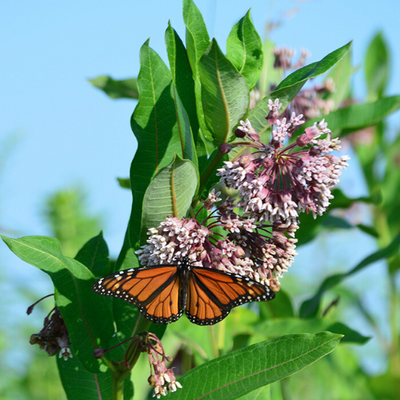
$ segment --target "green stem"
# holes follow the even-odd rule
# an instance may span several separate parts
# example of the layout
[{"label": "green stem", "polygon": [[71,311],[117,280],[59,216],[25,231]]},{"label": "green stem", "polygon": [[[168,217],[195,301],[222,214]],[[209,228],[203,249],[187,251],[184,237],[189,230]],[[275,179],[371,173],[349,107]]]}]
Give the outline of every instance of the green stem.
[{"label": "green stem", "polygon": [[[215,154],[210,160],[207,166],[203,172],[200,178],[199,196],[201,196],[201,194],[207,181],[209,180],[213,173],[215,173],[215,170],[223,158],[224,154],[223,154],[218,150]],[[197,197],[192,203],[192,207],[195,207],[198,203]]]},{"label": "green stem", "polygon": [[392,342],[390,347],[389,358],[389,366],[392,373],[394,377],[400,377],[400,359],[399,355],[398,320],[398,296],[396,288],[396,284],[393,276],[391,275],[389,276],[390,294],[390,322]]},{"label": "green stem", "polygon": [[124,380],[125,378],[122,379],[122,377],[119,371],[115,371],[112,375],[112,400],[122,400],[123,398],[123,386]]},{"label": "green stem", "polygon": [[224,346],[225,339],[225,335],[226,319],[225,319],[218,324],[218,344],[217,342],[218,348],[219,350],[223,350]]},{"label": "green stem", "polygon": [[[107,359],[103,358],[104,361],[112,371],[112,400],[123,400],[123,386],[125,379],[130,376],[131,371],[137,362],[141,353],[141,347],[139,343],[138,343],[128,361],[127,359],[126,361],[129,366],[128,370],[126,364],[113,363],[112,365]],[[133,336],[137,332],[143,332],[147,331],[151,323],[151,322],[141,317],[141,321],[135,327],[132,333]]]},{"label": "green stem", "polygon": [[217,340],[215,332],[215,327],[214,325],[210,325],[209,327],[210,337],[214,358],[216,358],[219,356],[219,352]]}]

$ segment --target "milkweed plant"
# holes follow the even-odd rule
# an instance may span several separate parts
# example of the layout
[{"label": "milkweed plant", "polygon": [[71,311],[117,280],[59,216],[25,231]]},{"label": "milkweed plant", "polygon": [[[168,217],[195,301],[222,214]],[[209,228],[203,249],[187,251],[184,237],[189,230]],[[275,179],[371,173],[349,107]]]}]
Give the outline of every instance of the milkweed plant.
[{"label": "milkweed plant", "polygon": [[[173,399],[235,399],[254,391],[267,395],[273,382],[282,381],[331,353],[341,341],[362,343],[364,338],[348,326],[325,317],[329,309],[321,310],[324,292],[341,280],[330,281],[296,311],[285,289],[285,277],[296,257],[296,248],[310,240],[322,229],[330,208],[344,208],[354,203],[337,186],[342,173],[349,165],[349,156],[342,152],[340,136],[376,124],[393,111],[393,106],[381,104],[379,113],[365,111],[374,109],[374,103],[356,104],[347,103],[351,42],[331,52],[321,60],[308,64],[309,53],[303,50],[297,58],[293,50],[275,46],[268,38],[263,42],[253,26],[249,11],[230,31],[224,55],[215,39],[210,40],[202,15],[192,0],[183,0],[185,43],[169,23],[165,35],[169,67],[145,41],[140,51],[140,70],[137,78],[117,81],[103,75],[90,82],[113,98],[138,99],[130,123],[138,144],[131,166],[129,179],[120,179],[121,186],[132,191],[132,210],[121,251],[115,263],[109,262],[107,245],[101,234],[88,241],[73,259],[63,255],[58,241],[50,237],[33,236],[14,239],[3,236],[3,240],[17,256],[48,274],[54,283],[55,308],[44,318],[44,327],[30,338],[30,344],[37,344],[51,356],[57,356],[59,373],[68,399],[132,399],[139,392],[130,379],[143,374],[139,356],[146,352],[148,387],[156,398],[167,395]],[[194,266],[216,270],[263,285],[276,294],[275,299],[235,308],[227,318],[213,326],[196,326],[184,318],[169,325],[153,323],[140,314],[138,308],[118,299],[100,296],[91,290],[93,283],[104,276],[140,266],[169,265],[186,256]],[[168,348],[167,329],[177,336],[181,345]],[[284,330],[274,330],[274,323],[279,317],[290,321]],[[318,319],[320,331],[307,324],[307,318]],[[340,217],[330,219],[330,228],[340,227]],[[305,322],[295,325],[296,317]]]}]

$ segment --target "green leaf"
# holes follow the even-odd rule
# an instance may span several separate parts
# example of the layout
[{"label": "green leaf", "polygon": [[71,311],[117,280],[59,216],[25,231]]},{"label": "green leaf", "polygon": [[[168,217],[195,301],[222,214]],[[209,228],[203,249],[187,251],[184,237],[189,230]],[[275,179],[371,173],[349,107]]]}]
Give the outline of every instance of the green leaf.
[{"label": "green leaf", "polygon": [[311,318],[317,315],[322,297],[325,292],[342,282],[346,278],[356,273],[377,261],[389,258],[398,252],[400,243],[400,235],[398,235],[388,246],[373,253],[364,259],[352,269],[345,273],[336,274],[326,278],[322,283],[314,296],[308,300],[303,302],[300,308],[300,318]]},{"label": "green leaf", "polygon": [[188,56],[193,73],[196,77],[198,63],[201,57],[209,46],[210,40],[204,20],[199,10],[192,0],[183,0],[183,18],[186,28],[186,44]]},{"label": "green leaf", "polygon": [[346,209],[353,205],[354,203],[358,202],[362,202],[367,204],[371,204],[375,202],[374,198],[368,197],[364,197],[366,196],[355,198],[350,198],[344,194],[342,190],[338,188],[336,188],[332,190],[332,195],[335,197],[331,200],[331,204],[330,209]]},{"label": "green leaf", "polygon": [[364,69],[368,93],[367,99],[368,101],[375,100],[382,97],[387,86],[389,75],[389,52],[382,33],[378,33],[371,42],[367,51],[364,64],[365,70]]},{"label": "green leaf", "polygon": [[315,335],[305,334],[284,336],[253,345],[209,361],[190,371],[178,380],[184,386],[173,395],[176,400],[201,398],[216,400],[235,399],[261,387],[291,375],[313,363],[333,351],[343,336],[326,332],[322,332]]},{"label": "green leaf", "polygon": [[120,186],[121,187],[125,189],[131,189],[130,180],[130,178],[117,178],[117,180]]},{"label": "green leaf", "polygon": [[137,79],[133,78],[122,80],[114,80],[113,78],[103,75],[105,76],[100,76],[93,79],[87,79],[91,84],[97,88],[105,92],[110,98],[114,99],[123,98],[138,99],[139,95],[137,83]]},{"label": "green leaf", "polygon": [[109,259],[109,254],[107,245],[103,237],[102,233],[101,231],[99,235],[89,240],[76,255],[75,259],[87,267],[91,271],[94,276],[99,278],[112,273],[110,264]]},{"label": "green leaf", "polygon": [[[400,109],[400,95],[382,98],[372,103],[356,104],[334,111],[329,114],[324,116],[329,128],[332,132],[334,137],[339,136],[344,136],[364,128],[375,125],[388,116]],[[311,126],[313,123],[321,120],[321,118],[311,120],[307,121],[303,127]]]},{"label": "green leaf", "polygon": [[231,61],[238,71],[246,80],[249,90],[253,88],[257,82],[263,67],[263,62],[262,41],[251,20],[249,10],[245,16],[233,27],[227,40],[227,51],[226,55],[227,59]]},{"label": "green leaf", "polygon": [[332,100],[334,103],[335,108],[337,108],[349,97],[350,93],[350,80],[354,70],[352,66],[351,59],[351,51],[348,51],[345,55],[330,71],[327,77],[332,79],[335,85],[335,91],[327,96],[327,99]]},{"label": "green leaf", "polygon": [[400,386],[400,377],[395,375],[389,371],[384,374],[378,376],[370,377],[369,382],[369,387],[376,399],[394,400],[398,400],[398,389]]},{"label": "green leaf", "polygon": [[379,234],[375,227],[373,226],[369,226],[362,224],[356,224],[357,228],[371,236],[375,238],[379,238]]},{"label": "green leaf", "polygon": [[265,39],[262,47],[264,58],[264,63],[262,71],[257,86],[260,91],[260,98],[263,99],[267,94],[271,92],[271,86],[276,87],[283,77],[283,68],[274,68],[275,59],[274,50],[276,46],[271,40]]},{"label": "green leaf", "polygon": [[172,215],[178,218],[186,217],[198,185],[198,178],[196,168],[190,160],[182,160],[179,156],[175,156],[173,160],[170,164],[159,171],[150,184],[144,196],[142,218],[142,242],[146,242],[148,229],[157,227],[167,216]]},{"label": "green leaf", "polygon": [[350,229],[354,227],[346,220],[342,218],[338,217],[329,214],[323,219],[322,220],[322,226],[327,228],[344,229]]},{"label": "green leaf", "polygon": [[69,400],[88,400],[111,399],[112,393],[112,373],[110,369],[103,373],[92,373],[86,370],[73,351],[72,352],[73,357],[66,360],[57,357],[57,364],[62,384],[68,399]]},{"label": "green leaf", "polygon": [[296,238],[298,241],[296,244],[297,247],[301,246],[311,241],[324,229],[349,229],[354,228],[351,224],[344,219],[337,217],[331,215],[327,213],[314,219],[313,215],[310,213],[308,214],[304,213],[300,215],[299,220],[302,228],[296,232]]},{"label": "green leaf", "polygon": [[143,197],[148,186],[155,175],[160,170],[171,162],[175,152],[183,158],[191,158],[196,164],[196,158],[188,119],[172,81],[170,72],[161,59],[149,46],[147,41],[142,47],[140,54],[141,66],[138,78],[138,85],[140,96],[139,102],[136,107],[131,120],[132,129],[138,141],[138,150],[132,162],[130,176],[133,195],[133,206],[129,226],[129,245],[135,249],[139,248],[139,243],[141,228]]},{"label": "green leaf", "polygon": [[245,79],[240,75],[232,64],[223,54],[219,48],[217,43],[214,38],[211,44],[201,59],[199,65],[202,101],[205,120],[207,126],[213,137],[215,146],[233,139],[233,130],[240,120],[247,113],[249,102],[249,91]]},{"label": "green leaf", "polygon": [[[400,173],[399,175],[400,165],[399,155],[400,153],[400,135],[399,132],[396,138],[390,145],[384,153],[384,159],[386,163],[386,170],[383,179],[378,180],[377,185],[382,193],[382,198],[381,211],[386,215],[385,218],[389,227],[391,235],[394,235],[398,232],[400,232],[400,221],[398,217],[398,211],[400,208],[400,199],[398,195],[400,191]],[[373,166],[376,171],[376,162]],[[400,264],[397,264],[397,268],[400,268]],[[391,264],[391,268],[395,266]]]},{"label": "green leaf", "polygon": [[266,337],[274,337],[291,334],[310,333],[317,333],[323,331],[327,331],[338,334],[344,335],[343,339],[341,339],[341,342],[349,342],[357,344],[364,344],[371,339],[362,335],[343,324],[327,318],[317,319],[319,318],[301,319],[288,317],[290,318],[279,318],[266,320],[258,324],[254,327],[254,331]]},{"label": "green leaf", "polygon": [[285,109],[301,89],[308,79],[314,78],[324,73],[332,67],[344,57],[349,50],[352,42],[349,43],[329,54],[321,60],[301,68],[297,70],[284,79],[270,95],[262,99],[250,112],[248,118],[252,124],[253,128],[261,135],[269,126],[267,120],[265,119],[269,112],[268,103],[269,98],[273,101],[278,98],[282,105],[281,112]]},{"label": "green leaf", "polygon": [[272,399],[271,394],[271,387],[272,386],[268,385],[255,390],[239,398],[239,400],[270,400]]},{"label": "green leaf", "polygon": [[209,140],[212,140],[212,135],[208,130],[204,120],[204,113],[202,107],[201,90],[201,86],[198,68],[198,64],[201,57],[209,46],[210,41],[208,32],[201,13],[192,0],[183,0],[183,18],[186,28],[186,45],[188,57],[192,71],[195,84],[196,108],[198,121],[204,136]]},{"label": "green leaf", "polygon": [[[298,241],[297,246],[304,245],[312,240],[325,228],[341,228],[348,229],[352,227],[348,222],[342,219],[338,218],[326,213],[325,214],[314,219],[313,214],[302,213],[299,218],[302,229],[298,230],[296,234]],[[346,209],[357,202],[362,202],[367,204],[376,203],[376,200],[370,197],[349,198],[338,188],[331,190],[334,197],[331,201],[330,209]]]},{"label": "green leaf", "polygon": [[23,237],[19,239],[14,239],[2,236],[3,240],[11,250],[21,259],[47,273],[51,278],[55,287],[55,300],[66,324],[72,344],[77,356],[87,370],[95,373],[100,372],[100,360],[96,360],[93,356],[93,350],[97,347],[108,348],[108,342],[114,333],[113,320],[109,304],[105,299],[90,290],[94,280],[93,274],[81,263],[62,254],[59,242],[54,238],[39,236]]},{"label": "green leaf", "polygon": [[280,291],[276,292],[276,296],[274,301],[267,302],[263,302],[259,303],[260,310],[261,320],[269,318],[273,318],[294,317],[295,314],[292,300],[288,293],[281,289]]},{"label": "green leaf", "polygon": [[172,78],[184,107],[189,118],[195,143],[197,143],[197,138],[199,127],[196,111],[196,106],[195,87],[191,68],[186,50],[180,38],[175,30],[169,24],[165,34],[165,39]]}]

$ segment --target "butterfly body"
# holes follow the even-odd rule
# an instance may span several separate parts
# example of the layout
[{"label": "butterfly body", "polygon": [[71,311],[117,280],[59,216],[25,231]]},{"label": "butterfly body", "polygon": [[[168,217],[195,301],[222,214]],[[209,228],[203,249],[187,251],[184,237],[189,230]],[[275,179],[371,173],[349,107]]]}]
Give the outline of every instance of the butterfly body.
[{"label": "butterfly body", "polygon": [[137,306],[141,314],[152,322],[166,324],[176,321],[181,317],[184,311],[191,322],[200,325],[213,325],[226,317],[232,308],[248,302],[272,300],[276,294],[268,287],[246,277],[213,269],[194,266],[187,256],[180,259],[176,264],[127,269],[102,278],[93,285],[93,290],[98,294],[120,298]]}]

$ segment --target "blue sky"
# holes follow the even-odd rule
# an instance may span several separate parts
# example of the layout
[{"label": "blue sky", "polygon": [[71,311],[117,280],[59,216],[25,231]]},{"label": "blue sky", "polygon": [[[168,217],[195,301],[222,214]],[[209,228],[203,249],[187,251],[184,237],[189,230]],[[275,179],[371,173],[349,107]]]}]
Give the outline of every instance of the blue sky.
[{"label": "blue sky", "polygon": [[[130,193],[117,185],[115,177],[126,177],[136,146],[129,122],[135,103],[127,100],[112,101],[90,85],[86,79],[106,74],[118,79],[136,76],[139,71],[139,49],[150,36],[150,45],[166,60],[164,33],[169,20],[183,39],[182,1],[110,1],[88,0],[83,2],[25,1],[4,1],[0,3],[0,44],[1,64],[0,87],[0,146],[4,146],[6,140],[14,140],[18,143],[0,164],[7,163],[1,172],[0,191],[0,230],[9,229],[15,231],[15,236],[50,234],[42,216],[45,198],[57,190],[75,186],[83,186],[88,196],[88,204],[92,213],[104,215],[104,234],[113,256],[117,255],[122,242],[130,210]],[[382,30],[392,52],[392,76],[388,94],[400,94],[400,31],[398,26],[399,4],[393,1],[369,2],[354,0],[296,1],[282,0],[278,1],[198,0],[196,4],[202,12],[211,37],[215,36],[223,49],[231,27],[251,8],[252,20],[261,35],[268,21],[283,22],[271,35],[277,45],[290,47],[299,50],[306,47],[311,53],[310,62],[319,60],[330,52],[352,40],[354,65],[361,65],[368,43],[377,31]],[[0,277],[6,278],[16,273],[26,279],[20,286],[40,284],[44,294],[52,290],[50,282],[39,272],[21,262],[0,243]],[[356,73],[354,89],[357,95],[363,97],[362,68]],[[24,316],[26,305],[18,304],[1,313]],[[363,186],[351,175],[354,196],[363,194]],[[353,256],[356,262],[366,254],[356,253]],[[4,290],[13,291],[9,283]],[[399,126],[399,118],[392,120]]]}]

